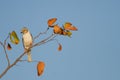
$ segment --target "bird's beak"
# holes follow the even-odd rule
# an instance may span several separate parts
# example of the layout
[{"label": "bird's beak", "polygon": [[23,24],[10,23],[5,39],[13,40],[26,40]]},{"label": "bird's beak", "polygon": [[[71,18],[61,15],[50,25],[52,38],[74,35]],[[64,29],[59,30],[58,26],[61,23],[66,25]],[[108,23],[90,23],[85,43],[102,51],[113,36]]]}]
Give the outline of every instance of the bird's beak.
[{"label": "bird's beak", "polygon": [[19,33],[24,33],[22,31]]}]

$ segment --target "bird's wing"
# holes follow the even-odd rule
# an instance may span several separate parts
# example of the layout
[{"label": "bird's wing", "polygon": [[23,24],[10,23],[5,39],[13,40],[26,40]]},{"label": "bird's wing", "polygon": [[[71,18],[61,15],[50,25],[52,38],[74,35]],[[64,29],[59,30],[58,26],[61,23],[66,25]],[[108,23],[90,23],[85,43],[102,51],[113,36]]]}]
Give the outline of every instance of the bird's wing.
[{"label": "bird's wing", "polygon": [[32,38],[32,44],[34,42],[33,39],[33,38],[32,34],[30,34]]},{"label": "bird's wing", "polygon": [[24,47],[25,49],[24,41],[22,37],[23,48]]}]

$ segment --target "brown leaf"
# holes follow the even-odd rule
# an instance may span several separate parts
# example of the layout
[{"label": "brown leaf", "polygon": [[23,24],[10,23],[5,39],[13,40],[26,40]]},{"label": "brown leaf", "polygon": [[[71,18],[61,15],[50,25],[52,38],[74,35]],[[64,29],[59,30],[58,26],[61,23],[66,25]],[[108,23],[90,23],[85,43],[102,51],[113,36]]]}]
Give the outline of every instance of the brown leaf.
[{"label": "brown leaf", "polygon": [[55,34],[61,34],[59,35],[63,34],[63,30],[60,26],[56,25],[54,25],[54,29],[53,30]]},{"label": "brown leaf", "polygon": [[8,42],[7,49],[9,50],[13,49],[12,48],[10,44]]},{"label": "brown leaf", "polygon": [[38,62],[37,66],[37,70],[38,76],[41,76],[42,75],[44,71],[45,63],[41,61],[39,62]]},{"label": "brown leaf", "polygon": [[61,51],[62,50],[62,46],[59,42],[58,51]]},{"label": "brown leaf", "polygon": [[64,25],[64,29],[66,30],[70,30],[77,31],[78,29],[69,22],[66,22]]},{"label": "brown leaf", "polygon": [[75,26],[71,26],[71,27],[66,28],[69,30],[77,31],[78,30]]},{"label": "brown leaf", "polygon": [[49,27],[53,27],[53,24],[56,22],[57,18],[52,18],[48,20],[48,25]]}]

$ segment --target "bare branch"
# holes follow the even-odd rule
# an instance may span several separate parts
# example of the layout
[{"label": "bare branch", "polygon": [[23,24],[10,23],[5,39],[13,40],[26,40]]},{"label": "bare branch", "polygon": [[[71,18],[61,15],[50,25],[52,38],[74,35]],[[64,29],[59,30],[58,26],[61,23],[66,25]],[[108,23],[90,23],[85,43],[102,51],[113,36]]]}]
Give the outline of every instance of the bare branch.
[{"label": "bare branch", "polygon": [[49,42],[47,41],[56,37],[56,34],[53,34],[51,35],[45,39],[44,39],[41,41],[33,45],[32,47],[39,46],[42,44]]},{"label": "bare branch", "polygon": [[[28,62],[28,60],[18,60],[21,62]],[[31,62],[38,62],[40,61],[34,60]]]},{"label": "bare branch", "polygon": [[1,46],[4,47],[4,44],[0,41]]},{"label": "bare branch", "polygon": [[8,64],[9,67],[10,65],[10,61],[7,54],[6,47],[6,42],[9,37],[9,34],[6,39],[4,41],[4,45],[3,46],[6,57]]},{"label": "bare branch", "polygon": [[59,43],[60,42],[56,39],[52,39],[57,42],[58,45]]},{"label": "bare branch", "polygon": [[7,67],[2,73],[1,75],[0,73],[0,78],[2,78],[7,72],[7,71],[15,65],[16,65],[17,62],[23,57],[26,52],[22,53],[11,65],[7,66]]},{"label": "bare branch", "polygon": [[41,34],[46,34],[49,28],[47,28],[45,32],[40,32],[38,35],[33,38],[33,40],[37,39]]},{"label": "bare branch", "polygon": [[[9,36],[5,39],[4,44],[1,42],[0,43],[4,48],[5,53],[8,63],[8,65],[5,69],[0,75],[0,79],[1,78],[6,74],[9,69],[10,69],[19,62],[23,61],[27,61],[26,60],[22,60],[20,59],[24,56],[27,51],[26,51],[23,53],[17,58],[16,59],[11,65],[6,51],[6,47],[5,49],[6,42]],[[58,35],[55,34],[53,34],[44,39],[38,42],[31,47],[32,48],[38,46],[39,46],[48,42],[54,40],[54,38]],[[47,30],[43,33],[39,33],[39,35],[37,35],[34,39],[38,38],[41,34],[45,34],[47,31]],[[35,62],[39,62],[37,61],[32,61]]]},{"label": "bare branch", "polygon": [[5,39],[3,44],[0,40],[0,43],[2,46],[4,50],[4,51],[8,64],[9,67],[10,63],[7,53],[6,48],[6,42],[9,37],[9,34],[6,39]]},{"label": "bare branch", "polygon": [[0,43],[4,50],[4,45],[0,40]]},{"label": "bare branch", "polygon": [[[11,65],[6,51],[5,44],[6,46],[6,42],[9,36],[5,39],[4,44],[1,42],[0,43],[4,48],[5,53],[8,63],[8,65],[4,71],[0,74],[0,78],[2,78],[7,72],[7,71],[15,65],[17,65],[15,64],[19,62],[22,61],[21,59],[27,51],[26,51],[23,53],[17,58],[16,59]],[[31,48],[38,46],[40,46],[40,45],[48,42],[57,36],[54,34],[53,34],[51,35],[45,39],[44,39],[41,41],[33,45]],[[39,62],[37,61],[32,61],[35,62]],[[40,36],[35,37],[38,38]],[[46,33],[46,32],[45,31],[45,33]],[[39,35],[40,35],[40,34],[39,33]],[[25,61],[26,61],[26,60],[25,59]]]}]

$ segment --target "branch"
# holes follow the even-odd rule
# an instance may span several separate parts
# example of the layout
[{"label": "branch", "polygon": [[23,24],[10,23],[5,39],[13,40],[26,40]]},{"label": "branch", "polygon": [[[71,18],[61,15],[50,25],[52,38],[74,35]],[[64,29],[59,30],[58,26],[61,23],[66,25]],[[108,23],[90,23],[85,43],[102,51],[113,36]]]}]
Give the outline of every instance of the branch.
[{"label": "branch", "polygon": [[3,44],[4,50],[6,57],[8,64],[9,67],[10,65],[10,61],[7,54],[6,47],[5,49],[7,39],[9,38],[9,34],[6,39],[4,41],[4,46]]},{"label": "branch", "polygon": [[5,55],[8,63],[8,67],[10,65],[10,61],[7,54],[6,47],[6,42],[9,37],[9,34],[6,39],[5,39],[3,44],[0,40],[0,43],[2,46],[4,50]]},{"label": "branch", "polygon": [[42,34],[46,34],[49,28],[47,28],[46,31],[41,33],[41,32],[36,36],[32,39],[34,40],[36,39]]},{"label": "branch", "polygon": [[[17,58],[16,59],[11,65],[9,61],[9,60],[5,47],[6,41],[8,38],[8,36],[4,42],[4,45],[1,41],[0,43],[4,48],[6,56],[8,63],[8,65],[4,71],[0,74],[0,78],[1,78],[6,74],[9,69],[10,69],[19,62],[21,61],[21,59],[27,51],[26,51],[23,53]],[[56,34],[53,34],[51,35],[45,39],[44,39],[41,41],[33,45],[31,48],[38,46],[41,46],[39,45],[44,44],[50,41],[54,40],[54,39],[56,36]],[[40,36],[35,37],[38,38]],[[38,61],[33,61],[36,62]],[[40,34],[39,33],[39,35],[40,35]]]},{"label": "branch", "polygon": [[7,72],[7,71],[15,65],[16,65],[17,62],[23,57],[26,52],[23,53],[13,62],[14,63],[8,66],[7,67],[2,73],[1,75],[0,73],[0,78],[2,78]]},{"label": "branch", "polygon": [[[28,60],[19,60],[19,62],[28,62]],[[38,60],[34,60],[31,62],[40,62]]]},{"label": "branch", "polygon": [[39,46],[45,43],[49,42],[49,40],[51,40],[56,37],[56,34],[53,34],[51,35],[45,39],[44,39],[41,41],[33,45],[32,47]]}]

